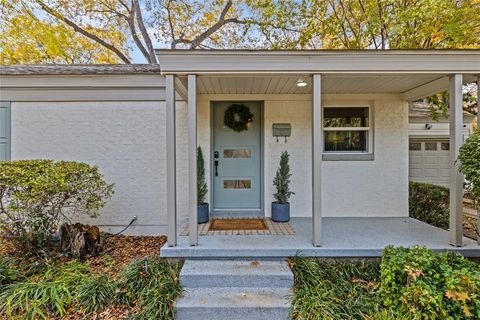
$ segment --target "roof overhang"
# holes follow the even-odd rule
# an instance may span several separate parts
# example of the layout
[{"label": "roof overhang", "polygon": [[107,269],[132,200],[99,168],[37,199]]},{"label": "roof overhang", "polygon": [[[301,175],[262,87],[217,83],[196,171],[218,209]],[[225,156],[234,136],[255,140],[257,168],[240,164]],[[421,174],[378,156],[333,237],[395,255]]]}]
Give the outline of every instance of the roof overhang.
[{"label": "roof overhang", "polygon": [[342,73],[353,74],[357,73],[366,74],[420,74],[424,73],[444,75],[458,73],[475,75],[480,73],[480,50],[314,50],[272,50],[268,51],[248,50],[183,50],[159,49],[156,52],[159,61],[161,72],[165,74],[243,74],[268,74],[311,73],[334,74]]}]

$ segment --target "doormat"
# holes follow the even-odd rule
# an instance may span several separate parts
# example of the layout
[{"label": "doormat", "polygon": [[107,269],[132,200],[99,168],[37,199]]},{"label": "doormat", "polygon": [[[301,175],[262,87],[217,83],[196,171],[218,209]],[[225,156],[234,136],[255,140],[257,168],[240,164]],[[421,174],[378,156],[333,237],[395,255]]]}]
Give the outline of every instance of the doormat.
[{"label": "doormat", "polygon": [[213,231],[219,231],[240,230],[268,230],[267,226],[263,219],[238,219],[235,218],[231,219],[213,219],[208,230]]},{"label": "doormat", "polygon": [[[207,223],[198,225],[198,236],[204,236],[221,235],[219,236],[228,235],[283,235],[295,235],[295,231],[293,227],[288,223],[278,223],[273,221],[269,218],[262,219],[266,225],[266,229],[257,230],[251,229],[241,229],[219,230],[216,231],[211,229],[210,226],[214,221],[219,220],[227,220],[224,222],[228,223],[232,220],[237,218],[231,218],[226,218],[216,219],[212,219]],[[181,229],[180,234],[182,236],[189,236],[189,225],[187,224]],[[258,218],[244,218],[241,220],[258,220]]]}]

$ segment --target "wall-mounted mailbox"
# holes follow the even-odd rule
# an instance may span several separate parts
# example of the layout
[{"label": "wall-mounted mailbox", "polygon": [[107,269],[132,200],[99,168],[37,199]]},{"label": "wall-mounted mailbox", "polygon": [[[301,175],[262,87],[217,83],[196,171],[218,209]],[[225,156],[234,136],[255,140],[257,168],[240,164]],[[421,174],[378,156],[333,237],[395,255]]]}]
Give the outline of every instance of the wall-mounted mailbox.
[{"label": "wall-mounted mailbox", "polygon": [[273,136],[277,138],[277,143],[279,137],[283,137],[285,138],[285,142],[287,142],[287,137],[290,137],[291,135],[291,124],[289,123],[274,123],[273,126]]}]

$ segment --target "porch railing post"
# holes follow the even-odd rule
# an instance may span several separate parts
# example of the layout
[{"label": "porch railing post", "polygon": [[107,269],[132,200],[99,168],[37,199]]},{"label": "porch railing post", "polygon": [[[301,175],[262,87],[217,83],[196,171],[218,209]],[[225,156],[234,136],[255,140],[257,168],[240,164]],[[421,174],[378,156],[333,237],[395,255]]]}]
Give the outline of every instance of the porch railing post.
[{"label": "porch railing post", "polygon": [[321,93],[321,74],[313,74],[312,91],[312,214],[313,236],[313,246],[321,246],[322,211],[321,202],[321,176],[323,135],[322,128],[322,116]]},{"label": "porch railing post", "polygon": [[460,147],[463,142],[463,111],[462,86],[463,82],[461,73],[450,76],[449,100],[450,154],[449,163],[450,161],[450,181],[449,183],[450,191],[449,212],[450,210],[449,229],[449,241],[452,246],[463,246],[463,188],[464,178],[463,174],[459,172],[458,168],[455,162],[458,157]]},{"label": "porch railing post", "polygon": [[197,122],[196,79],[196,75],[188,75],[188,156],[189,178],[189,242],[191,246],[195,246],[198,244],[197,213],[197,165],[196,161],[197,145]]},{"label": "porch railing post", "polygon": [[175,120],[175,75],[166,75],[166,140],[167,176],[167,235],[168,237],[167,242],[168,246],[176,246],[177,242],[177,217],[176,194],[176,143]]}]

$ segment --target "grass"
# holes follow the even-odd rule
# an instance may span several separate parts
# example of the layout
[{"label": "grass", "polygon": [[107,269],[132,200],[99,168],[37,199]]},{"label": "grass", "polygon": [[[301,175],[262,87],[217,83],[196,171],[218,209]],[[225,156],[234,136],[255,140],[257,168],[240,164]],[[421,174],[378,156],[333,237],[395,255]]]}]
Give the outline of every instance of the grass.
[{"label": "grass", "polygon": [[292,315],[294,319],[310,320],[319,319],[325,320],[336,319],[364,319],[371,318],[378,310],[381,300],[378,290],[380,279],[380,263],[376,261],[368,261],[364,263],[348,262],[322,262],[315,259],[297,258],[291,258],[290,263],[295,276],[294,295],[292,306]]},{"label": "grass", "polygon": [[118,277],[113,277],[98,273],[91,269],[88,263],[75,261],[62,262],[60,261],[50,262],[40,266],[36,264],[32,267],[17,268],[18,264],[12,259],[0,259],[0,314],[9,318],[22,319],[41,319],[64,318],[74,314],[83,318],[91,318],[106,308],[114,308],[120,305],[128,305],[130,311],[127,318],[138,319],[173,319],[173,307],[176,297],[182,292],[178,279],[180,268],[179,264],[170,265],[165,259],[155,258],[136,259],[125,267]]}]

